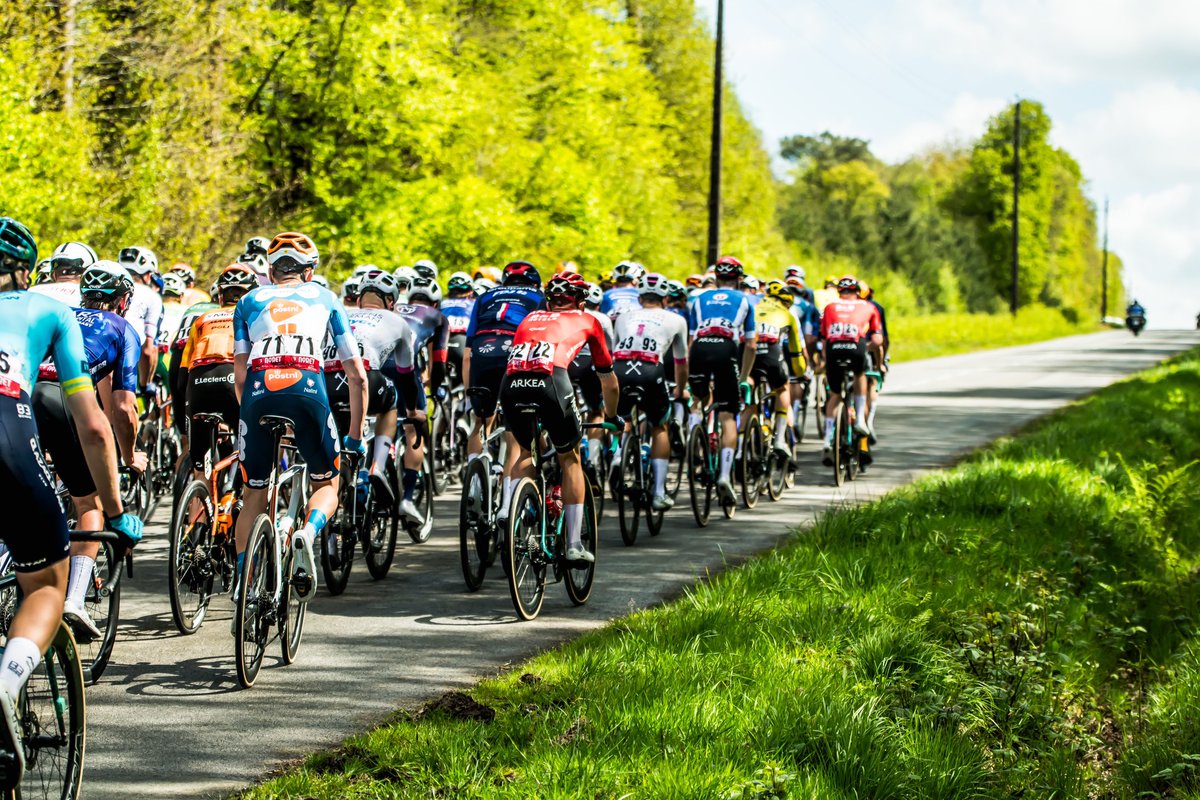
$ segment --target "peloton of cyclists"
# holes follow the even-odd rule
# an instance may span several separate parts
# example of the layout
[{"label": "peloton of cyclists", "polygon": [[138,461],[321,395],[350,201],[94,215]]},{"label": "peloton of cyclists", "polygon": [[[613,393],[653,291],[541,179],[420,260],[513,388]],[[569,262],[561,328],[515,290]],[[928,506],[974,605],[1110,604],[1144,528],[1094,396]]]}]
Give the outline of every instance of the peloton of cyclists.
[{"label": "peloton of cyclists", "polygon": [[872,435],[867,420],[867,353],[869,348],[877,354],[883,343],[882,327],[877,307],[859,297],[859,282],[853,276],[843,276],[837,283],[838,299],[826,305],[822,313],[821,336],[824,348],[829,395],[826,410],[823,462],[827,467],[833,464],[832,450],[835,425],[834,416],[846,374],[853,376],[854,432],[862,436]]}]

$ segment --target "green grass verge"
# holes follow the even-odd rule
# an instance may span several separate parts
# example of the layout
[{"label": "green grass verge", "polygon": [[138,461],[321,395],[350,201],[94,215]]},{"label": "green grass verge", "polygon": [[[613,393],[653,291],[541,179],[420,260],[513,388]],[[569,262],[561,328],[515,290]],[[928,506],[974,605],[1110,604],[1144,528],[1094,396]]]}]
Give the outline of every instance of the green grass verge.
[{"label": "green grass verge", "polygon": [[1009,314],[938,314],[914,316],[900,316],[889,320],[889,333],[893,344],[892,361],[908,361],[1031,343],[1101,330],[1099,323],[1090,321],[1085,323],[1072,322],[1057,310],[1035,305],[1020,309],[1015,317]]},{"label": "green grass verge", "polygon": [[638,613],[527,662],[511,673],[397,719],[242,795],[246,798],[478,797],[483,798],[871,798],[1189,796],[1200,788],[1200,645],[1191,640],[1200,600],[1197,516],[1200,500],[1194,460],[1200,456],[1200,356],[1194,353],[1116,385],[967,460],[867,506],[830,514],[786,545],[696,587],[672,604]]}]

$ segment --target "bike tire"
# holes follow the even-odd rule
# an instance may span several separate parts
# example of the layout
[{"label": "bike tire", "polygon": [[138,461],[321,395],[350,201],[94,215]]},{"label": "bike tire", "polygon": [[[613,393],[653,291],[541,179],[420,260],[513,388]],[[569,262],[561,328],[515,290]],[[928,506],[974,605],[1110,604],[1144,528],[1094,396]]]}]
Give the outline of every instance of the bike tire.
[{"label": "bike tire", "polygon": [[757,412],[752,412],[746,424],[741,453],[741,494],[744,507],[750,510],[756,506],[761,492],[760,474],[763,461],[763,438],[761,418]]},{"label": "bike tire", "polygon": [[[323,528],[319,539],[321,571],[328,591],[333,597],[342,594],[346,589],[353,563],[353,553],[358,532],[354,529],[355,521],[354,507],[357,502],[357,491],[352,479],[355,475],[346,469],[341,477],[339,506],[333,517]],[[330,553],[330,542],[332,538],[335,542],[337,559],[336,564]]]},{"label": "bike tire", "polygon": [[709,446],[707,433],[698,425],[689,434],[687,449],[687,467],[689,478],[690,503],[696,523],[700,527],[706,527],[709,521],[714,487],[708,469]]},{"label": "bike tire", "polygon": [[[180,634],[189,635],[199,630],[205,618],[212,592],[214,574],[198,579],[188,571],[196,565],[197,555],[211,559],[214,521],[214,508],[209,487],[203,480],[193,480],[180,496],[171,526],[168,565],[168,583],[173,622]],[[189,510],[193,502],[199,502],[201,511],[193,518]],[[184,599],[190,595],[194,601]]]},{"label": "bike tire", "polygon": [[18,789],[8,795],[14,798],[60,798],[64,800],[77,800],[81,792],[86,745],[86,706],[85,677],[76,644],[69,627],[63,622],[57,630],[49,648],[27,682],[18,704],[26,750],[26,769]]},{"label": "bike tire", "polygon": [[[596,560],[581,567],[574,567],[569,564],[564,565],[566,591],[569,599],[574,606],[581,606],[588,601],[594,583]],[[586,549],[598,560],[598,524],[595,514],[594,498],[590,486],[585,486],[585,498],[581,530],[581,540]],[[560,540],[559,546],[561,551],[565,552],[565,535]]]},{"label": "bike tire", "polygon": [[434,495],[432,477],[427,469],[424,469],[418,477],[417,485],[414,495],[414,503],[422,515],[422,522],[418,525],[406,520],[405,529],[413,543],[420,544],[428,541],[433,527],[433,501]]},{"label": "bike tire", "polygon": [[369,501],[363,527],[362,544],[364,562],[371,577],[376,580],[386,577],[393,562],[396,548],[399,520],[391,511],[377,506],[373,494]]},{"label": "bike tire", "polygon": [[239,580],[238,597],[235,614],[235,660],[238,682],[244,688],[252,688],[260,670],[269,636],[269,629],[274,613],[272,605],[276,596],[277,553],[273,523],[268,514],[260,514],[254,521],[245,552],[245,565]]},{"label": "bike tire", "polygon": [[493,556],[491,552],[494,542],[490,531],[491,503],[488,459],[482,457],[471,460],[464,477],[460,501],[459,535],[460,541],[460,559],[464,580],[468,591],[473,592],[481,588],[487,569]]},{"label": "bike tire", "polygon": [[306,614],[307,604],[301,601],[294,589],[291,578],[294,553],[290,548],[283,560],[282,571],[283,578],[277,614],[279,618],[279,636],[281,644],[281,653],[283,662],[286,666],[294,663],[300,646]]},{"label": "bike tire", "polygon": [[844,463],[846,454],[844,442],[846,435],[846,428],[848,420],[848,415],[845,400],[839,402],[835,408],[834,445],[832,449],[833,467],[835,486],[841,487],[845,482]]},{"label": "bike tire", "polygon": [[98,681],[109,662],[115,644],[120,611],[122,561],[118,559],[112,542],[103,542],[93,567],[93,580],[85,596],[85,606],[93,621],[102,632],[100,640],[85,644],[76,642],[86,684],[92,684]]},{"label": "bike tire", "polygon": [[680,427],[672,420],[669,428],[670,446],[670,459],[668,466],[666,485],[666,492],[673,500],[677,499],[680,490],[683,484],[683,479],[686,472],[687,450],[687,440]]},{"label": "bike tire", "polygon": [[437,401],[434,406],[434,413],[429,421],[429,428],[426,447],[426,470],[431,476],[431,482],[433,494],[439,496],[444,492],[448,481],[445,472],[445,454],[448,447],[448,441],[442,441],[446,431],[445,405]]},{"label": "bike tire", "polygon": [[[772,502],[778,501],[782,496],[783,492],[786,487],[789,468],[789,459],[782,456],[772,447],[769,457],[769,465],[766,480],[767,495]],[[792,434],[789,430],[785,435],[790,443]]]},{"label": "bike tire", "polygon": [[540,547],[540,527],[545,513],[544,501],[536,483],[531,478],[523,478],[515,489],[509,514],[504,557],[508,566],[508,586],[512,602],[518,618],[525,621],[535,619],[540,612],[545,597],[546,565]]},{"label": "bike tire", "polygon": [[621,537],[625,546],[632,546],[636,542],[642,503],[643,492],[641,462],[641,441],[635,425],[634,430],[627,436],[621,450],[621,458],[615,482],[615,491]]},{"label": "bike tire", "polygon": [[798,406],[798,418],[794,421],[794,425],[793,429],[796,443],[803,443],[806,433],[806,427],[808,412],[808,392],[805,391]]}]

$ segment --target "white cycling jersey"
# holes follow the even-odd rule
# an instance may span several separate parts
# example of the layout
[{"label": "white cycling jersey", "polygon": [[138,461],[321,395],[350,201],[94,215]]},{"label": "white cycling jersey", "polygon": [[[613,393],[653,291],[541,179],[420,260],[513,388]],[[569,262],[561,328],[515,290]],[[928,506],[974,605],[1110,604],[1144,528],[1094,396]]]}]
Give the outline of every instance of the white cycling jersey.
[{"label": "white cycling jersey", "polygon": [[163,316],[163,304],[161,296],[151,287],[141,283],[135,283],[133,293],[125,317],[145,343],[147,341],[158,342]]},{"label": "white cycling jersey", "polygon": [[675,360],[686,360],[688,349],[688,326],[683,317],[665,308],[638,308],[624,311],[617,319],[614,334],[613,356],[615,360],[633,360],[657,364]]}]

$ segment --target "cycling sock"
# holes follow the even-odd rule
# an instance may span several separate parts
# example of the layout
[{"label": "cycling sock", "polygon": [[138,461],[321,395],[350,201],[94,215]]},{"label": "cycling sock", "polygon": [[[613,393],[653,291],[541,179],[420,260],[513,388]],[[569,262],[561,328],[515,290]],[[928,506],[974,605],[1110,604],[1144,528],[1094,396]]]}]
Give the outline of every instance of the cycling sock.
[{"label": "cycling sock", "polygon": [[655,486],[655,496],[660,496],[665,494],[665,485],[668,467],[668,460],[664,458],[652,458],[652,469]]},{"label": "cycling sock", "polygon": [[380,475],[385,475],[387,461],[390,455],[393,439],[390,437],[376,434],[374,441],[372,471]]},{"label": "cycling sock", "polygon": [[723,447],[721,451],[720,480],[724,481],[729,479],[734,460],[734,448]]},{"label": "cycling sock", "polygon": [[878,405],[878,399],[871,405],[870,413],[869,411],[867,422],[868,427],[873,431],[874,429],[874,420]]},{"label": "cycling sock", "polygon": [[94,559],[82,556],[72,556],[70,560],[70,575],[68,597],[73,603],[82,606],[93,575]]},{"label": "cycling sock", "polygon": [[856,422],[860,424],[865,424],[866,418],[866,395],[856,395],[854,398],[854,405],[856,418]]},{"label": "cycling sock", "polygon": [[309,512],[307,520],[304,527],[312,532],[314,536],[320,533],[328,521],[326,514],[318,509],[314,509]]},{"label": "cycling sock", "polygon": [[564,526],[566,530],[568,549],[573,548],[582,549],[582,524],[583,504],[569,504],[564,506]]},{"label": "cycling sock", "polygon": [[501,512],[506,516],[510,507],[513,494],[517,480],[506,476],[503,479]]},{"label": "cycling sock", "polygon": [[825,421],[825,441],[827,446],[831,446],[833,441],[835,426],[835,420],[829,417],[827,417]]},{"label": "cycling sock", "polygon": [[690,412],[688,418],[688,427],[689,429],[697,427],[701,424],[701,414],[694,412]]},{"label": "cycling sock", "polygon": [[776,447],[786,447],[787,419],[785,413],[777,413],[774,419],[775,431],[774,429]]},{"label": "cycling sock", "polygon": [[404,468],[403,482],[404,500],[412,501],[418,479],[419,472],[415,469],[406,468]]},{"label": "cycling sock", "polygon": [[15,637],[9,639],[0,658],[2,665],[0,669],[0,684],[4,685],[13,696],[17,696],[41,659],[41,650],[34,641],[23,637]]}]

